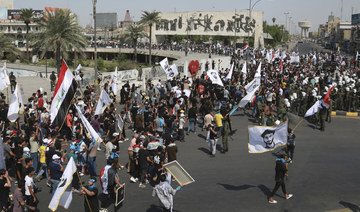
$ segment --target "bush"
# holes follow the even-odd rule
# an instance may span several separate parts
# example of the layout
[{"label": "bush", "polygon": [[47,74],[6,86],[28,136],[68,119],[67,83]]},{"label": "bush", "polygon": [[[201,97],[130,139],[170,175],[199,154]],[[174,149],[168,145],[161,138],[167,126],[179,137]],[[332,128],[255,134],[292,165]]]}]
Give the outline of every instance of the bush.
[{"label": "bush", "polygon": [[111,62],[112,63],[106,63],[105,66],[105,71],[107,72],[111,72],[115,71],[116,65],[117,64],[115,64]]},{"label": "bush", "polygon": [[127,60],[127,56],[124,54],[118,54],[116,58],[114,59],[120,64],[122,62],[126,61]]},{"label": "bush", "polygon": [[11,53],[10,53],[6,55],[6,59],[11,63],[14,63],[15,62],[17,58],[15,54]]},{"label": "bush", "polygon": [[104,70],[105,68],[105,62],[104,61],[100,56],[97,60],[97,70],[104,71],[106,70]]}]

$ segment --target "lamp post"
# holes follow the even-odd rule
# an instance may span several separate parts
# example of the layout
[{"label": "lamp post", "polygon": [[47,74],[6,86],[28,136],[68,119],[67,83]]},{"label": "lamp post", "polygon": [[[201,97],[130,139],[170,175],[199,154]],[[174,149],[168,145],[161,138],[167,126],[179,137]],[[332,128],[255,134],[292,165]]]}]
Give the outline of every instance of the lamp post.
[{"label": "lamp post", "polygon": [[96,20],[96,8],[97,0],[92,0],[93,6],[93,12],[94,28],[94,38],[95,42],[94,47],[94,80],[96,80],[97,76],[97,41],[96,43],[97,39],[97,35]]},{"label": "lamp post", "polygon": [[[262,0],[258,0],[253,4],[252,5],[252,0],[250,0],[249,3],[249,21],[251,22],[252,15],[252,11],[256,4],[260,2]],[[250,31],[248,31],[248,45],[249,43],[250,35]]]},{"label": "lamp post", "polygon": [[285,17],[285,32],[287,29],[287,20],[288,18],[287,17],[289,13],[290,12],[286,12],[284,13]]}]

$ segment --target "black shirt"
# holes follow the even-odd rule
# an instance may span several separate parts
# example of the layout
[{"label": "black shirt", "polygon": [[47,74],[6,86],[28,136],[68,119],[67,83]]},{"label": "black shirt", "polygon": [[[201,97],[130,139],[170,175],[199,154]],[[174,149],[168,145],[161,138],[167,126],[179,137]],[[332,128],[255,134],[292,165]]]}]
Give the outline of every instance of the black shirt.
[{"label": "black shirt", "polygon": [[138,154],[139,154],[138,162],[141,169],[142,168],[147,168],[149,164],[148,163],[147,159],[150,155],[148,151],[149,150],[141,149],[140,149]]},{"label": "black shirt", "polygon": [[3,206],[5,206],[6,208],[8,201],[10,188],[6,187],[5,188],[5,183],[6,185],[7,181],[5,177],[2,179],[0,179],[0,207]]},{"label": "black shirt", "polygon": [[[98,193],[98,189],[96,187],[92,188],[90,188],[87,186],[86,188],[90,191],[95,193],[95,195],[94,196],[90,196],[86,194],[84,195],[86,195],[89,202],[90,208],[91,206],[91,211],[97,212],[98,211],[99,211]],[[85,211],[90,211],[90,209],[88,207],[88,203],[87,205],[86,199],[84,199],[84,203]]]}]

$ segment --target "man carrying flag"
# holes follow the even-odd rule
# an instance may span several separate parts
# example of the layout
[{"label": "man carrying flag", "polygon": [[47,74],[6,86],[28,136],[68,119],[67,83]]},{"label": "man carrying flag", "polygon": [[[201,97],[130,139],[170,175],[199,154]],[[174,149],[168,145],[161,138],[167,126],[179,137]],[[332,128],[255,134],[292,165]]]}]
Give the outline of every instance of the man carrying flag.
[{"label": "man carrying flag", "polygon": [[[49,205],[49,209],[53,211],[56,211],[59,205],[65,207],[63,208],[68,209],[72,201],[72,190],[70,186],[73,179],[73,175],[76,171],[77,169],[74,161],[72,157],[71,157],[69,161],[61,178],[61,180],[57,187],[52,189],[56,189],[56,190],[51,200]],[[60,159],[60,157],[57,158]]]},{"label": "man carrying flag", "polygon": [[96,115],[102,114],[106,107],[112,103],[112,101],[109,96],[105,91],[106,90],[102,90],[102,91],[99,98],[95,112],[95,116]]},{"label": "man carrying flag", "polygon": [[7,116],[8,118],[11,122],[15,122],[18,118],[19,116],[19,112],[24,106],[24,104],[22,98],[21,93],[18,87],[18,85],[16,85],[15,90],[14,89],[13,95],[10,102],[10,105]]},{"label": "man carrying flag", "polygon": [[336,84],[331,87],[323,98],[322,100],[318,100],[306,113],[304,117],[312,116],[312,115],[316,114],[319,110],[320,108],[320,130],[323,131],[324,131],[325,127],[325,121],[327,110],[329,109],[330,105],[330,94],[336,85]]},{"label": "man carrying flag", "polygon": [[73,99],[76,92],[77,86],[76,80],[64,60],[62,65],[58,79],[55,89],[50,111],[51,126],[57,126],[61,129],[65,120],[66,116],[71,104],[72,99]]}]

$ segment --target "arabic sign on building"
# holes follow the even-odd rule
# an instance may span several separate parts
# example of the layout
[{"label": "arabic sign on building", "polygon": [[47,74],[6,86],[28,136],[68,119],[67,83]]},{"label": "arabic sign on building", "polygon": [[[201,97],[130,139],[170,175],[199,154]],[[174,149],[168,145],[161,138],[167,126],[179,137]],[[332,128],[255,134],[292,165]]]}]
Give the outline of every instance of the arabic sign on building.
[{"label": "arabic sign on building", "polygon": [[250,19],[249,11],[237,12],[182,12],[164,13],[160,13],[161,20],[160,23],[155,25],[155,35],[169,35],[173,34],[190,35],[208,35],[237,36],[252,36],[254,32],[258,30],[262,32],[263,18],[263,11],[252,11]]},{"label": "arabic sign on building", "polygon": [[[11,20],[16,19],[20,19],[20,11],[22,10],[9,10],[7,11],[8,19]],[[43,17],[44,13],[43,15],[43,10],[33,10],[34,18],[39,18]]]}]

